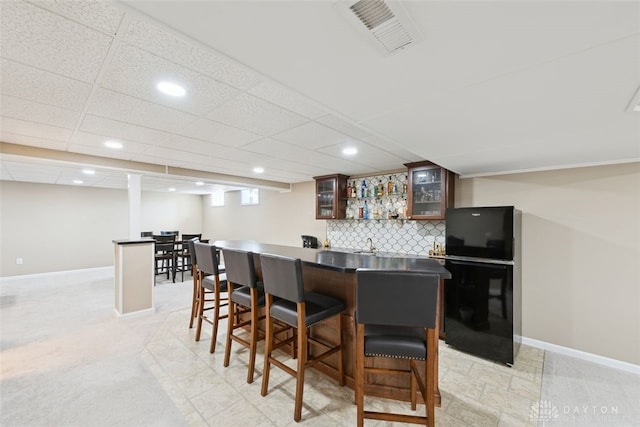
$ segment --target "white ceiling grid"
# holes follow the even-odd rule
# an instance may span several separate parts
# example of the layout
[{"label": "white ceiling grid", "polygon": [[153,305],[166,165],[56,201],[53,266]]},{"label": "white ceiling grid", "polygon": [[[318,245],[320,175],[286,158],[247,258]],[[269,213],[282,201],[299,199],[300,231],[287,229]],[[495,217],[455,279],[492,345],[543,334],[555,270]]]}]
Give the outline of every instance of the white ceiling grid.
[{"label": "white ceiling grid", "polygon": [[[622,112],[640,83],[640,2],[401,2],[425,40],[390,57],[382,57],[338,14],[334,2],[307,2],[292,8],[285,2],[184,2],[23,1],[0,1],[0,141],[9,143],[236,176],[236,181],[261,179],[284,183],[308,182],[313,176],[334,173],[354,175],[401,169],[405,162],[427,159],[466,175],[640,160],[640,121],[637,115]],[[39,161],[2,155],[2,179],[69,184],[81,166]],[[165,190],[175,179],[177,191],[203,193],[210,187],[194,189],[192,179],[146,173],[150,188]],[[84,184],[118,189],[125,171],[102,169]],[[169,98],[156,91],[156,82],[167,79],[183,85],[188,94],[181,98]],[[108,138],[122,142],[124,149],[113,152],[102,145]],[[341,150],[349,145],[358,149],[357,156],[346,157]],[[254,165],[266,168],[263,175],[253,174]],[[247,20],[247,12],[268,19]]]}]

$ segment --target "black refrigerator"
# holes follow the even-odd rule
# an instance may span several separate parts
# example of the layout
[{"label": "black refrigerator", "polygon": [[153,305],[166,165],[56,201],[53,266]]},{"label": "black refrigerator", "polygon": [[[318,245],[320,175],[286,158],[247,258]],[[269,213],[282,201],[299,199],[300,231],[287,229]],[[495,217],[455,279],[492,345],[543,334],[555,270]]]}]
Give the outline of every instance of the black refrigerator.
[{"label": "black refrigerator", "polygon": [[474,355],[512,366],[521,341],[521,309],[520,256],[521,212],[512,206],[447,208],[445,217],[446,253],[446,267],[453,277],[445,282],[445,342],[455,348]]}]

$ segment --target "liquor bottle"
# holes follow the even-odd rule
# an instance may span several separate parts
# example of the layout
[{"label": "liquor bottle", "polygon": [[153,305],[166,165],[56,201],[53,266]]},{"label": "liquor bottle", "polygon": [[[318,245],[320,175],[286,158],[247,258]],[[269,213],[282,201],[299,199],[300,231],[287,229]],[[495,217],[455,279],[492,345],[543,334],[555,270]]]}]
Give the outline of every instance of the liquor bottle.
[{"label": "liquor bottle", "polygon": [[373,204],[373,210],[372,208],[373,214],[373,219],[379,219],[379,215],[380,215],[378,206],[378,202],[377,199],[376,199]]},{"label": "liquor bottle", "polygon": [[356,182],[354,179],[351,189],[351,196],[349,197],[356,198],[357,198],[357,191]]},{"label": "liquor bottle", "polygon": [[389,176],[389,180],[387,184],[387,193],[388,195],[392,195],[393,191],[394,184],[391,176]]},{"label": "liquor bottle", "polygon": [[348,183],[347,188],[346,197],[349,198],[351,197],[352,190],[351,183]]},{"label": "liquor bottle", "polygon": [[407,186],[407,179],[408,179],[405,175],[405,182],[403,184],[402,191],[403,195],[406,194],[407,194],[408,187]]},{"label": "liquor bottle", "polygon": [[361,186],[361,198],[363,198],[367,197],[367,186],[365,181],[363,178]]},{"label": "liquor bottle", "polygon": [[363,213],[363,219],[369,219],[369,209],[366,201],[364,202]]},{"label": "liquor bottle", "polygon": [[382,180],[380,180],[378,185],[378,189],[377,193],[378,197],[383,197],[384,195],[384,183],[383,185]]}]

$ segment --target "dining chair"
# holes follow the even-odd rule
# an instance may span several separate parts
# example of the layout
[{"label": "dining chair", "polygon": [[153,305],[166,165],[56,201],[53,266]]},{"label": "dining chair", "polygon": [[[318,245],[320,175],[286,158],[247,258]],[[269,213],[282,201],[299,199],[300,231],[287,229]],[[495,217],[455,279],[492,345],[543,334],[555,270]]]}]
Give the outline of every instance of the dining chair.
[{"label": "dining chair", "polygon": [[[344,386],[344,373],[342,359],[342,323],[341,314],[345,309],[345,301],[323,294],[304,290],[301,259],[268,254],[260,254],[260,261],[265,292],[266,338],[261,395],[266,396],[268,392],[270,369],[272,364],[296,378],[296,386],[294,412],[294,421],[300,421],[301,417],[305,370],[332,355],[336,354],[337,374],[338,384]],[[296,351],[297,369],[293,369],[275,357],[273,350],[289,342],[285,339],[274,346],[274,318],[297,329]],[[312,336],[309,328],[330,319],[335,319],[337,343],[331,344]],[[326,350],[318,355],[311,355],[309,349],[310,341]]]},{"label": "dining chair", "polygon": [[[433,427],[435,423],[436,346],[437,334],[435,330],[439,291],[439,280],[437,275],[418,271],[358,269],[356,273],[357,278],[356,295],[356,385],[357,425],[362,427],[365,419],[423,424]],[[419,388],[426,407],[426,415],[422,416],[386,412],[364,411],[364,396],[367,389],[368,374],[410,376],[411,409],[416,410],[417,404],[417,389]],[[399,358],[409,360],[408,370],[386,368],[366,362],[374,358]],[[417,361],[424,361],[424,380]]]},{"label": "dining chair", "polygon": [[200,241],[201,237],[201,234],[182,234],[177,251],[177,255],[179,270],[181,273],[181,281],[184,281],[184,272],[187,271],[192,270],[191,256],[192,252],[189,246],[188,241],[195,238]]},{"label": "dining chair", "polygon": [[154,260],[155,266],[155,275],[166,272],[167,276],[168,280],[171,274],[173,282],[175,283],[176,269],[176,264],[175,235],[153,235],[152,237],[155,242]]}]

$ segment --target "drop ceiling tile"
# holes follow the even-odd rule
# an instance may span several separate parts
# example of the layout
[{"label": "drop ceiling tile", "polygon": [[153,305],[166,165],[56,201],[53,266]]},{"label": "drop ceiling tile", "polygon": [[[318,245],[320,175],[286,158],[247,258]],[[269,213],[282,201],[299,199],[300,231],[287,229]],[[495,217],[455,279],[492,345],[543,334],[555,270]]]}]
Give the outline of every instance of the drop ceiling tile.
[{"label": "drop ceiling tile", "polygon": [[18,181],[31,182],[55,183],[60,171],[59,165],[49,165],[42,163],[33,163],[26,161],[12,161],[3,159],[2,161],[3,169],[7,169],[14,180]]},{"label": "drop ceiling tile", "polygon": [[4,142],[41,148],[60,150],[65,150],[67,145],[66,141],[57,141],[44,138],[18,134],[10,132],[0,126],[0,140]]},{"label": "drop ceiling tile", "polygon": [[127,123],[148,127],[154,129],[172,132],[184,127],[196,118],[195,116],[156,104],[101,88],[97,90],[90,103],[87,113]]},{"label": "drop ceiling tile", "polygon": [[347,121],[332,114],[329,114],[324,116],[317,119],[316,121],[320,122],[333,129],[357,139],[362,139],[371,135],[371,132],[366,129],[360,127]]},{"label": "drop ceiling tile", "polygon": [[342,158],[349,161],[370,167],[373,170],[379,171],[383,170],[404,169],[405,160],[391,153],[360,141],[353,141],[349,144],[358,149],[358,154],[351,156],[345,156],[342,152],[344,145],[340,144],[322,148],[317,150],[330,156]]},{"label": "drop ceiling tile", "polygon": [[[122,44],[110,64],[109,69],[101,83],[101,87],[159,104],[178,110],[198,115],[202,115],[225,102],[239,93],[238,89],[217,81],[204,75],[136,47]],[[172,97],[157,91],[156,84],[161,81],[169,81],[183,86],[187,93],[182,97]]]},{"label": "drop ceiling tile", "polygon": [[310,181],[313,176],[318,176],[335,173],[335,170],[331,169],[323,168],[312,165],[283,160],[278,158],[272,158],[264,163],[265,168],[269,169],[273,168],[274,169],[282,170],[306,176]]},{"label": "drop ceiling tile", "polygon": [[247,92],[253,95],[278,105],[289,110],[311,119],[317,118],[327,114],[326,110],[309,101],[302,96],[297,94],[293,91],[275,83],[264,81]]},{"label": "drop ceiling tile", "polygon": [[178,132],[183,135],[226,146],[235,147],[260,139],[263,136],[250,132],[202,118],[191,123]]},{"label": "drop ceiling tile", "polygon": [[109,139],[104,136],[85,132],[76,132],[72,137],[69,144],[69,151],[76,151],[81,147],[90,147],[105,155],[105,157],[128,158],[133,154],[140,153],[147,149],[150,145],[123,139],[116,139],[123,144],[123,149],[110,149],[104,146],[104,143]]},{"label": "drop ceiling tile", "polygon": [[298,126],[307,121],[307,119],[261,99],[247,94],[241,94],[225,104],[208,114],[207,118],[251,132],[266,136],[272,135],[293,127]]},{"label": "drop ceiling tile", "polygon": [[186,137],[179,135],[170,135],[165,139],[157,141],[155,145],[166,148],[179,150],[195,154],[199,156],[219,156],[231,149],[229,147],[193,138]]},{"label": "drop ceiling tile", "polygon": [[410,151],[405,149],[398,143],[393,143],[383,138],[376,136],[368,136],[370,137],[365,137],[362,141],[370,145],[384,150],[388,150],[392,152],[395,156],[402,158],[406,162],[415,162],[420,161],[425,159],[418,155]]},{"label": "drop ceiling tile", "polygon": [[0,90],[2,94],[14,96],[33,101],[41,102],[78,112],[82,110],[89,96],[92,86],[86,83],[16,62],[4,59],[0,60]]},{"label": "drop ceiling tile", "polygon": [[64,142],[68,141],[73,130],[65,128],[58,127],[11,118],[2,116],[4,117],[0,117],[0,127],[2,131],[15,134]]},{"label": "drop ceiling tile", "polygon": [[177,162],[192,163],[199,160],[204,156],[201,155],[177,149],[156,146],[152,146],[146,148],[143,152],[133,157],[134,160],[138,160],[146,162],[166,165],[177,166]]},{"label": "drop ceiling tile", "polygon": [[10,96],[0,96],[0,109],[2,116],[60,127],[74,129],[79,118],[80,114],[76,112],[44,104],[34,102]]},{"label": "drop ceiling tile", "polygon": [[2,1],[0,6],[2,29],[2,41],[0,52],[2,57],[50,71],[86,82],[93,82],[96,78],[112,42],[113,38],[83,25],[24,2],[10,1]]},{"label": "drop ceiling tile", "polygon": [[341,143],[350,143],[353,138],[320,124],[313,122],[308,122],[302,125],[285,131],[274,136],[274,138],[280,140],[308,149],[316,149]]},{"label": "drop ceiling tile", "polygon": [[98,30],[106,32],[110,34],[116,34],[119,26],[125,14],[123,10],[115,8],[112,4],[102,1],[91,0],[75,1],[58,0],[36,1],[31,0],[30,2],[40,7],[45,8],[55,13],[63,15],[73,20],[81,23]]},{"label": "drop ceiling tile", "polygon": [[258,74],[236,63],[213,51],[181,38],[153,24],[139,20],[133,20],[124,36],[125,41],[164,58],[169,59],[186,67],[241,90],[246,90],[254,86],[262,80]]},{"label": "drop ceiling tile", "polygon": [[149,144],[157,143],[168,138],[171,134],[167,132],[159,131],[149,128],[121,122],[101,117],[90,115],[86,115],[79,129],[81,131],[97,135],[104,136],[103,140],[110,139],[119,139]]}]

